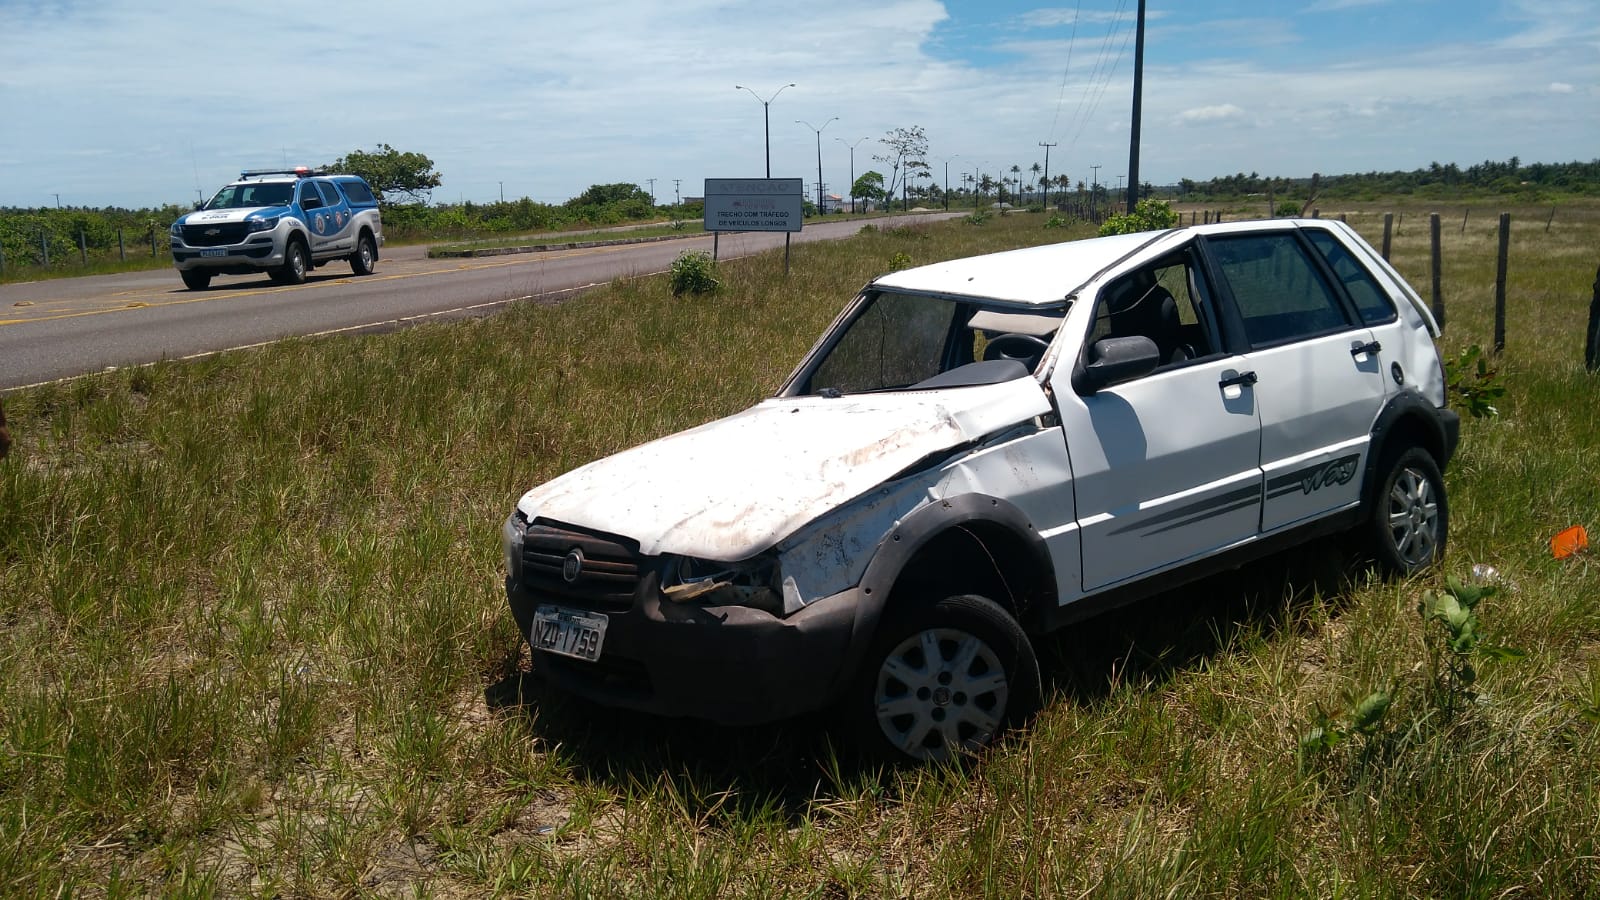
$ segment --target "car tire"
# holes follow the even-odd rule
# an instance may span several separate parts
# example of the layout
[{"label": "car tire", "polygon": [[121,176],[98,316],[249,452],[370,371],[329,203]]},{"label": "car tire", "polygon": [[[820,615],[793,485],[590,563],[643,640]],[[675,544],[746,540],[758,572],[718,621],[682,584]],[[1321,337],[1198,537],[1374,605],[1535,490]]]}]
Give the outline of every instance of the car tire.
[{"label": "car tire", "polygon": [[358,241],[356,252],[349,259],[351,267],[356,276],[366,276],[374,273],[377,260],[377,250],[372,238],[366,234],[362,234]]},{"label": "car tire", "polygon": [[308,256],[304,243],[298,239],[290,239],[285,251],[285,262],[270,273],[273,281],[283,284],[301,284],[305,282],[309,268]]},{"label": "car tire", "polygon": [[1008,726],[1024,722],[1039,706],[1041,680],[1033,647],[1015,619],[996,603],[977,595],[955,595],[929,605],[915,606],[887,616],[875,637],[849,699],[848,716],[865,752],[890,763],[938,763],[975,755],[1005,732]]},{"label": "car tire", "polygon": [[1431,566],[1443,556],[1448,535],[1448,505],[1442,476],[1432,456],[1423,449],[1412,447],[1394,456],[1381,466],[1382,477],[1367,523],[1369,548],[1375,560],[1386,570],[1395,575],[1408,576]]},{"label": "car tire", "polygon": [[184,285],[190,290],[198,291],[207,289],[212,277],[211,273],[201,270],[188,270],[179,272]]}]

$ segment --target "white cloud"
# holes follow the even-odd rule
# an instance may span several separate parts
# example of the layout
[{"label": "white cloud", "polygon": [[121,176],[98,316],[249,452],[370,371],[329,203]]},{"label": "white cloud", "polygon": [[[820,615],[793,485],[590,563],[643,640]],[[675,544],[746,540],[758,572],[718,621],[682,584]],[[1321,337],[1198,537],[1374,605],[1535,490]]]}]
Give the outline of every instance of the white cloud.
[{"label": "white cloud", "polygon": [[1177,115],[1181,123],[1209,123],[1231,121],[1237,121],[1244,118],[1245,114],[1244,110],[1232,103],[1204,106],[1184,110]]},{"label": "white cloud", "polygon": [[1556,81],[1549,84],[1548,89],[1549,93],[1564,94],[1569,94],[1574,93],[1575,89],[1572,84],[1563,82]]}]

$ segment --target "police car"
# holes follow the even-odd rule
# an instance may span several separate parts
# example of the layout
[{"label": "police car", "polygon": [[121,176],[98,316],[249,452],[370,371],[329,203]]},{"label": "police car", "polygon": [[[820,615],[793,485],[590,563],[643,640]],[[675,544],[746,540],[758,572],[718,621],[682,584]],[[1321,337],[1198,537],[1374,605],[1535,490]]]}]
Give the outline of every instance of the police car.
[{"label": "police car", "polygon": [[276,283],[303,284],[309,270],[332,261],[347,260],[356,275],[373,274],[383,240],[381,216],[376,195],[359,175],[317,173],[305,166],[280,170],[248,170],[192,213],[180,217],[170,228],[170,246],[174,264],[188,289],[205,290],[214,275],[267,273]]}]

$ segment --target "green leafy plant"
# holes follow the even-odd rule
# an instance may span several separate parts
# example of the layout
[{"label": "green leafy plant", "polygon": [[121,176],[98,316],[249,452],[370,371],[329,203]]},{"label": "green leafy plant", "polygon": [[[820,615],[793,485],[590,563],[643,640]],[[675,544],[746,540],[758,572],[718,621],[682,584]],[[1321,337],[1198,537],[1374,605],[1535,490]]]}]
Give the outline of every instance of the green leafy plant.
[{"label": "green leafy plant", "polygon": [[901,252],[897,252],[892,256],[889,264],[891,271],[899,271],[911,267],[912,261],[908,254]]},{"label": "green leafy plant", "polygon": [[1044,222],[1044,228],[1062,228],[1067,226],[1067,221],[1062,217],[1058,215],[1053,215]]},{"label": "green leafy plant", "polygon": [[1475,344],[1463,349],[1454,359],[1446,359],[1444,364],[1449,395],[1456,399],[1458,405],[1475,418],[1498,416],[1498,410],[1494,403],[1504,396],[1506,389],[1504,385],[1497,382],[1497,370],[1489,364],[1487,357],[1479,346]]},{"label": "green leafy plant", "polygon": [[1303,772],[1311,758],[1328,753],[1354,735],[1369,740],[1379,733],[1381,725],[1393,702],[1395,690],[1375,690],[1332,716],[1319,706],[1314,716],[1312,727],[1300,739],[1297,757]]},{"label": "green leafy plant", "polygon": [[982,225],[986,223],[991,215],[985,211],[977,210],[965,217],[963,221],[967,224],[972,225]]},{"label": "green leafy plant", "polygon": [[1274,215],[1278,217],[1296,217],[1300,215],[1301,211],[1300,205],[1290,200],[1286,200],[1279,203],[1274,211]]},{"label": "green leafy plant", "polygon": [[669,277],[672,295],[677,296],[687,293],[700,294],[714,292],[720,285],[720,281],[716,276],[716,263],[709,254],[703,251],[689,251],[678,256],[672,264]]},{"label": "green leafy plant", "polygon": [[1484,642],[1481,622],[1476,611],[1479,602],[1497,592],[1493,585],[1466,584],[1452,577],[1443,591],[1426,591],[1417,607],[1425,626],[1435,625],[1424,633],[1430,650],[1431,688],[1435,704],[1448,718],[1465,705],[1480,699],[1476,689],[1478,673],[1475,663],[1484,660],[1515,660],[1526,655],[1522,650]]},{"label": "green leafy plant", "polygon": [[1168,229],[1176,226],[1179,221],[1179,214],[1171,208],[1170,203],[1153,199],[1146,199],[1139,202],[1132,213],[1112,216],[1103,223],[1099,232],[1099,236],[1106,236]]}]

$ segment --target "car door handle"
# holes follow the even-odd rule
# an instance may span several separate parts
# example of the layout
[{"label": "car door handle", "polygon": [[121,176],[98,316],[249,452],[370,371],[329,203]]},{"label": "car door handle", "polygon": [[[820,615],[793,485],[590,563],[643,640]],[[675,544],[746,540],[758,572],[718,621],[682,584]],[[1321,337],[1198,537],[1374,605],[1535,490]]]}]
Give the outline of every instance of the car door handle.
[{"label": "car door handle", "polygon": [[1380,342],[1375,340],[1363,344],[1352,347],[1351,352],[1352,357],[1358,357],[1364,354],[1377,355],[1382,349]]},{"label": "car door handle", "polygon": [[1219,382],[1219,387],[1224,388],[1239,386],[1252,386],[1256,384],[1258,380],[1257,374],[1253,371],[1245,371],[1229,377],[1222,378]]}]

